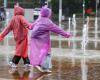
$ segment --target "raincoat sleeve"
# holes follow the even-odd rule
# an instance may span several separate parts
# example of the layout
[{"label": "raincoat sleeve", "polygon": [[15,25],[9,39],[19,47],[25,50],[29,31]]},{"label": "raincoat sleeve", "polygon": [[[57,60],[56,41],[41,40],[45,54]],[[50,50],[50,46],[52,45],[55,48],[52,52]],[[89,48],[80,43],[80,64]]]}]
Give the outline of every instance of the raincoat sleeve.
[{"label": "raincoat sleeve", "polygon": [[25,16],[20,16],[21,22],[23,26],[26,26],[24,27],[30,29],[31,22],[30,24],[28,21],[23,17]]},{"label": "raincoat sleeve", "polygon": [[30,29],[31,31],[38,22],[38,18],[37,20],[33,22],[30,26]]},{"label": "raincoat sleeve", "polygon": [[30,25],[29,29],[32,30],[35,25],[35,22],[34,22]]},{"label": "raincoat sleeve", "polygon": [[50,20],[49,27],[48,26],[49,30],[56,33],[68,38],[72,35],[71,34],[70,32],[66,32],[62,29],[58,27],[60,26],[58,26],[51,21]]},{"label": "raincoat sleeve", "polygon": [[0,33],[0,37],[3,38],[12,30],[12,22],[13,24],[12,20],[11,20],[7,27]]}]

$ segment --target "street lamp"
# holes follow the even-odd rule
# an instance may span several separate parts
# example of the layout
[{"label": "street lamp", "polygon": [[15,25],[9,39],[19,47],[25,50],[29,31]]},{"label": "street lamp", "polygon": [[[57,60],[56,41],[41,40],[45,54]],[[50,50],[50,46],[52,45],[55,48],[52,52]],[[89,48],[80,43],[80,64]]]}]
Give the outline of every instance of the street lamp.
[{"label": "street lamp", "polygon": [[7,6],[7,0],[4,0],[4,8],[8,7]]},{"label": "street lamp", "polygon": [[47,0],[47,3],[48,7],[52,8],[51,7],[50,3],[51,1],[52,0]]},{"label": "street lamp", "polygon": [[99,0],[96,0],[96,18],[98,15],[97,14],[98,12],[98,8]]},{"label": "street lamp", "polygon": [[59,0],[59,25],[61,28],[62,16],[62,0]]},{"label": "street lamp", "polygon": [[[59,0],[59,26],[61,29],[62,19],[62,0]],[[59,40],[59,48],[61,48],[61,40]],[[59,37],[60,38],[61,38],[60,34]]]},{"label": "street lamp", "polygon": [[85,0],[83,0],[83,25],[85,22]]}]

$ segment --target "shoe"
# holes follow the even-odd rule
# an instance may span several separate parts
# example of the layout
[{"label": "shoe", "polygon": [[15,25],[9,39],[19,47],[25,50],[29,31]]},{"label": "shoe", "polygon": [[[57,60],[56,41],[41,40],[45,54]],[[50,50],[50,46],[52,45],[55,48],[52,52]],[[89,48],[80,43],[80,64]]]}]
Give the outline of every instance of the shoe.
[{"label": "shoe", "polygon": [[9,65],[13,68],[17,68],[17,65],[14,63],[13,62],[9,62]]},{"label": "shoe", "polygon": [[46,70],[44,70],[44,72],[51,73],[52,71],[48,69]]},{"label": "shoe", "polygon": [[29,64],[25,64],[24,67],[30,68],[32,66]]},{"label": "shoe", "polygon": [[22,67],[24,67],[24,71],[30,71],[30,70],[32,66],[30,64],[26,64]]},{"label": "shoe", "polygon": [[40,71],[40,72],[44,72],[44,71],[40,66],[36,66],[34,67]]}]

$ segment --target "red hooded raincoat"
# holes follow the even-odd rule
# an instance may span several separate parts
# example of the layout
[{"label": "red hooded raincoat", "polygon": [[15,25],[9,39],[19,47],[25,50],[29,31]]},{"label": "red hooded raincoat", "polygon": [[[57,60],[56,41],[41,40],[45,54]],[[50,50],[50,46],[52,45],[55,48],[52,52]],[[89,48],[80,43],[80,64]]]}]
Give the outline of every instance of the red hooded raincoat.
[{"label": "red hooded raincoat", "polygon": [[1,34],[2,39],[3,38],[11,31],[13,31],[15,42],[16,40],[16,54],[14,55],[19,56],[24,57],[24,58],[28,56],[28,32],[27,28],[28,28],[30,24],[25,20],[24,15],[24,9],[18,6],[14,6],[14,15],[11,20],[9,24],[8,25]]}]

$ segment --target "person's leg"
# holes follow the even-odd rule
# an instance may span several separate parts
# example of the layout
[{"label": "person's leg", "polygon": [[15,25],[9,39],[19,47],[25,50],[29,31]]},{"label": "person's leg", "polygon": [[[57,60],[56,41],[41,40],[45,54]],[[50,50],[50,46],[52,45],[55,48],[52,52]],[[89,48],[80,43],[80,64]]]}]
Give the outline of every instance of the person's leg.
[{"label": "person's leg", "polygon": [[48,53],[44,61],[41,65],[42,69],[45,71],[43,72],[53,72],[51,71],[52,67],[52,63],[51,58],[51,53]]},{"label": "person's leg", "polygon": [[20,58],[21,60],[21,56],[17,56],[15,55],[12,60],[12,62],[10,62],[10,66],[13,67],[17,67],[17,63],[18,65]]},{"label": "person's leg", "polygon": [[30,64],[30,61],[28,57],[24,57],[26,58],[23,57],[24,65],[25,64]]},{"label": "person's leg", "polygon": [[52,67],[51,56],[51,55],[52,54],[48,53],[45,58],[41,65],[38,65],[34,67],[39,70],[41,72],[53,72],[51,71]]},{"label": "person's leg", "polygon": [[12,60],[12,61],[14,64],[18,64],[20,59],[21,59],[21,56],[17,56],[15,55]]},{"label": "person's leg", "polygon": [[23,59],[25,65],[26,64],[30,64],[30,61],[28,57],[28,37],[27,37],[22,41],[21,46],[22,51],[21,55]]},{"label": "person's leg", "polygon": [[23,57],[24,64],[24,71],[29,71],[31,68],[30,61],[28,57],[24,57],[26,58]]}]

